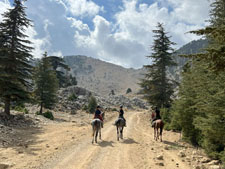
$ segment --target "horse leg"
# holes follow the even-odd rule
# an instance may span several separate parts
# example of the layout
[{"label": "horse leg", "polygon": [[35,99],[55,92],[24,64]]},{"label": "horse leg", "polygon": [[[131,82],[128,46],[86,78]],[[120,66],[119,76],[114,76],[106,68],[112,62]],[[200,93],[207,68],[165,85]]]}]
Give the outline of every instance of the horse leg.
[{"label": "horse leg", "polygon": [[97,143],[98,130],[97,128],[95,138],[95,142]]},{"label": "horse leg", "polygon": [[157,141],[159,138],[159,126],[157,129]]},{"label": "horse leg", "polygon": [[99,130],[99,138],[101,141],[101,127]]},{"label": "horse leg", "polygon": [[94,140],[95,128],[96,127],[92,126],[93,129],[92,134],[92,145],[94,142]]},{"label": "horse leg", "polygon": [[119,142],[119,129],[117,125],[117,139]]},{"label": "horse leg", "polygon": [[154,140],[156,140],[156,127],[154,125]]},{"label": "horse leg", "polygon": [[120,138],[123,139],[123,127],[121,127],[120,130]]},{"label": "horse leg", "polygon": [[163,127],[160,127],[160,140],[162,143],[162,137]]}]

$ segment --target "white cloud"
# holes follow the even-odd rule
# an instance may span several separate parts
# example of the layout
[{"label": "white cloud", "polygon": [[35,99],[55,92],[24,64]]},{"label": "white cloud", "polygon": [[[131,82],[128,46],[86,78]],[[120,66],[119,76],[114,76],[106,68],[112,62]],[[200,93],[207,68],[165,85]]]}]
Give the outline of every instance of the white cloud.
[{"label": "white cloud", "polygon": [[26,34],[28,35],[28,39],[32,42],[32,45],[31,46],[35,49],[32,52],[33,56],[36,58],[41,58],[43,55],[44,51],[48,51],[46,50],[46,46],[49,46],[49,39],[47,38],[43,38],[41,39],[35,38],[37,35],[37,33],[33,27],[28,27],[26,30]]},{"label": "white cloud", "polygon": [[[76,46],[82,54],[88,54],[91,56],[96,57],[111,62],[128,67],[139,67],[150,62],[146,60],[145,56],[150,54],[150,45],[152,45],[153,39],[153,35],[152,31],[156,26],[158,21],[164,23],[166,31],[172,36],[171,40],[177,43],[176,49],[177,48],[193,40],[199,38],[195,35],[187,33],[189,31],[199,29],[205,25],[205,21],[208,17],[209,4],[204,5],[207,12],[197,12],[201,7],[203,2],[190,2],[185,0],[185,4],[179,3],[174,4],[173,0],[164,1],[164,6],[158,2],[156,2],[150,5],[146,4],[137,4],[137,0],[123,0],[124,4],[122,10],[115,14],[116,23],[111,23],[104,18],[97,15],[93,20],[95,30],[91,31],[89,29],[85,28],[90,33],[84,35],[77,31],[75,35],[76,42]],[[188,13],[181,18],[182,13],[186,13],[187,12],[195,12],[198,18],[198,22],[195,21],[196,18],[192,18],[188,17]],[[187,11],[184,6],[196,5],[196,7]],[[170,5],[174,8],[171,10],[167,9]]]},{"label": "white cloud", "polygon": [[201,24],[202,22],[202,21],[206,20],[208,15],[209,7],[210,2],[206,0],[184,0],[180,1],[174,0],[168,0],[168,3],[170,3],[171,7],[174,9],[172,13],[171,12],[172,17],[176,18],[177,21],[184,22],[191,24]]},{"label": "white cloud", "polygon": [[[35,48],[34,55],[39,57],[46,50],[49,54],[62,55],[70,55],[81,54],[86,55],[128,67],[139,67],[150,62],[146,60],[145,56],[150,54],[150,47],[153,41],[153,35],[152,31],[156,26],[158,21],[164,23],[166,31],[172,36],[172,40],[178,44],[176,47],[177,48],[193,40],[199,38],[193,34],[185,33],[191,30],[195,30],[201,28],[206,25],[204,21],[208,18],[209,2],[205,0],[185,0],[181,1],[175,0],[156,0],[151,4],[140,3],[138,0],[123,0],[123,7],[118,7],[120,11],[114,14],[113,20],[108,20],[100,15],[104,8],[98,5],[92,0],[35,0],[35,1],[26,1],[28,17],[34,20],[35,28],[28,29],[28,34],[34,43]],[[0,13],[4,9],[3,5],[8,5],[0,0]]]},{"label": "white cloud", "polygon": [[3,19],[3,18],[2,14],[8,10],[6,9],[9,9],[11,7],[9,2],[7,1],[9,0],[3,0],[5,1],[1,0],[0,3],[0,23]]},{"label": "white cloud", "polygon": [[99,12],[104,10],[104,7],[101,7],[97,5],[97,4],[90,0],[89,1],[87,0],[60,0],[60,2],[65,4],[66,5],[68,10],[75,16],[94,16],[99,13]]}]

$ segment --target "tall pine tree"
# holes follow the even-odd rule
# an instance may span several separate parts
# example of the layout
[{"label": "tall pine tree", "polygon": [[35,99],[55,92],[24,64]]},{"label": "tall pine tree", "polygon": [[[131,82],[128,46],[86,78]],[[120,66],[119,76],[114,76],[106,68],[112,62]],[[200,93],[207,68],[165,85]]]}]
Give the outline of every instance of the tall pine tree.
[{"label": "tall pine tree", "polygon": [[165,31],[162,24],[158,22],[157,29],[152,31],[155,33],[154,38],[154,43],[152,47],[153,52],[151,56],[146,56],[151,59],[153,64],[151,65],[146,65],[145,67],[147,71],[145,75],[145,79],[142,79],[140,85],[142,89],[141,92],[144,96],[145,99],[154,106],[161,107],[170,107],[171,103],[171,97],[173,93],[173,83],[167,76],[167,70],[168,66],[172,66],[176,65],[172,59],[171,57],[174,51],[174,49],[170,46],[174,45],[174,43],[170,41],[170,38]]},{"label": "tall pine tree", "polygon": [[191,31],[194,33],[206,36],[210,43],[203,53],[199,53],[195,55],[188,55],[192,58],[191,65],[188,71],[184,73],[179,91],[179,97],[172,109],[172,127],[178,127],[182,129],[184,138],[192,143],[196,143],[204,148],[210,157],[221,160],[225,163],[225,139],[224,135],[225,131],[225,102],[224,104],[225,96],[225,45],[224,41],[225,37],[225,0],[214,0],[211,6],[212,8],[210,13],[211,17],[209,26],[203,29],[196,31]]},{"label": "tall pine tree", "polygon": [[52,106],[56,103],[57,99],[58,82],[58,81],[55,70],[53,68],[48,58],[47,60],[47,53],[45,53],[43,57],[38,64],[35,69],[34,77],[35,87],[34,91],[35,95],[35,99],[36,99],[40,106],[40,114],[42,114],[43,110],[43,108],[52,108]]},{"label": "tall pine tree", "polygon": [[31,53],[32,47],[30,47],[31,41],[27,40],[28,36],[24,32],[27,27],[31,26],[31,21],[27,17],[25,12],[25,8],[21,0],[14,0],[13,7],[3,14],[3,20],[0,24],[0,96],[3,100],[5,104],[4,112],[6,115],[10,115],[10,102],[13,100],[19,100],[17,99],[23,100],[28,99],[29,94],[28,90],[30,87],[30,82],[32,67],[29,62],[32,57]]},{"label": "tall pine tree", "polygon": [[[210,22],[211,24],[207,27],[206,28],[195,31],[191,31],[191,32],[196,34],[205,36],[209,41],[209,46],[206,48],[204,53],[202,53],[194,55],[194,57],[199,57],[197,58],[204,59],[207,63],[208,61],[208,67],[214,71],[218,72],[219,71],[225,71],[225,45],[224,41],[225,37],[225,1],[223,0],[215,0],[211,5],[212,8],[210,12]],[[193,57],[193,55],[190,56]]]}]

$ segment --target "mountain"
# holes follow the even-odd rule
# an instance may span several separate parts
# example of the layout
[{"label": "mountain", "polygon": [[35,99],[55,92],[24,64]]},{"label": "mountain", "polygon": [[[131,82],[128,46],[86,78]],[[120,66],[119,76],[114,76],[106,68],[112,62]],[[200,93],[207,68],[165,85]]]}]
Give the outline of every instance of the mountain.
[{"label": "mountain", "polygon": [[183,46],[179,49],[177,50],[173,56],[173,60],[177,63],[177,66],[171,67],[168,69],[170,74],[174,80],[175,79],[176,81],[180,81],[180,73],[182,70],[184,65],[187,63],[188,59],[189,58],[182,57],[179,55],[183,55],[194,54],[202,52],[204,48],[208,45],[208,41],[205,39],[198,39],[200,40],[195,40]]},{"label": "mountain", "polygon": [[143,73],[143,69],[138,69],[138,70],[130,68],[131,69],[127,69],[117,65],[105,62],[100,60],[85,56],[77,55],[75,56],[65,56],[64,59],[71,69],[70,73],[76,76],[78,82],[78,86],[85,88],[96,93],[98,93],[104,95],[109,95],[113,89],[115,93],[116,94],[125,94],[127,89],[130,88],[133,92],[133,93],[138,91],[139,87],[138,83],[142,73]]},{"label": "mountain", "polygon": [[[132,92],[135,93],[140,89],[138,84],[140,80],[145,72],[145,68],[139,69],[129,69],[113,64],[89,57],[80,55],[75,55],[73,56],[65,56],[64,59],[71,69],[70,73],[76,76],[78,82],[78,86],[82,87],[99,94],[103,95],[109,95],[113,89],[116,95],[121,94],[125,94],[127,89],[131,88]],[[170,77],[178,81],[180,80],[180,73],[184,65],[188,60],[187,58],[181,57],[178,55],[185,54],[189,54],[201,52],[201,49],[205,47],[208,43],[207,40],[201,39],[200,40],[196,40],[189,43],[185,45],[176,51],[173,57],[174,61],[177,63],[177,67],[171,67],[168,69]]]}]

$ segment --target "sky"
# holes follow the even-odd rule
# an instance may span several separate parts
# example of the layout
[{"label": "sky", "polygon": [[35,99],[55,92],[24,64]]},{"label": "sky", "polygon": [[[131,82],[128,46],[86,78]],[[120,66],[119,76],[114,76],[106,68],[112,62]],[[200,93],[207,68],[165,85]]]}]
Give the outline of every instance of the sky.
[{"label": "sky", "polygon": [[[49,55],[61,56],[72,55],[84,55],[102,60],[129,68],[139,68],[151,62],[146,56],[151,55],[151,48],[153,41],[153,35],[152,30],[154,30],[158,22],[163,23],[165,29],[172,41],[177,44],[173,47],[176,49],[193,40],[200,39],[195,35],[187,32],[205,27],[209,18],[210,0],[27,0],[24,5],[27,7],[26,11],[28,18],[33,21],[33,27],[26,28],[26,32],[32,42],[35,49],[32,53],[37,58],[41,57],[46,50]],[[12,6],[12,0],[0,0],[0,14],[3,13]],[[0,23],[4,17],[0,15]]]}]

